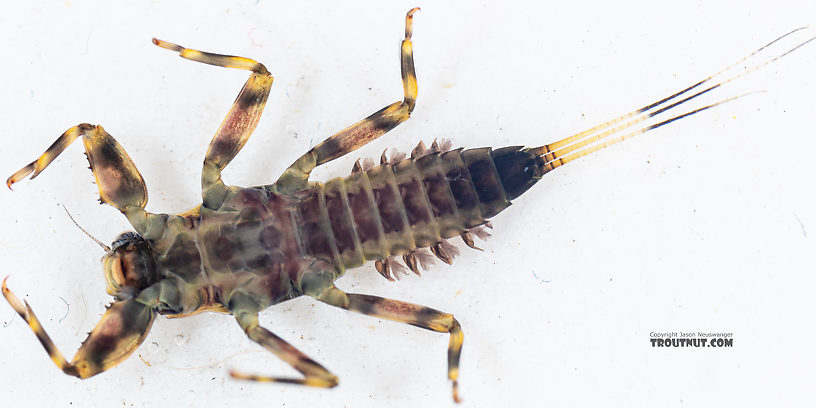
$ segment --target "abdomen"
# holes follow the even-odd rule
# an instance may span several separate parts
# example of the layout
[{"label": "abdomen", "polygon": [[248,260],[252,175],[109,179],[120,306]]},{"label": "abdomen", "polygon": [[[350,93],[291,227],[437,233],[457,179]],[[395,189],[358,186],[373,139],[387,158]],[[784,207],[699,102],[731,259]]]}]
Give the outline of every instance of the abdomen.
[{"label": "abdomen", "polygon": [[339,270],[359,266],[369,260],[383,260],[389,257],[404,255],[421,248],[432,247],[445,240],[465,233],[470,229],[481,225],[510,205],[510,200],[520,195],[535,183],[534,170],[538,163],[537,158],[518,147],[508,147],[494,151],[490,148],[433,152],[417,157],[375,166],[365,171],[358,171],[345,178],[335,178],[324,184],[315,184],[313,192],[302,204],[299,213],[299,226],[304,246],[311,255],[332,262]]}]

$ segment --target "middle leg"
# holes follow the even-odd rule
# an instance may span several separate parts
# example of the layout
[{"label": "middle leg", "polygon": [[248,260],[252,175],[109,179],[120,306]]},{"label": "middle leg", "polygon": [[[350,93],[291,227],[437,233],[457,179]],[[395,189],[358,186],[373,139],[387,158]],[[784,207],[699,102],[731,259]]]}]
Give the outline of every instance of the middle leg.
[{"label": "middle leg", "polygon": [[153,39],[153,43],[162,48],[177,52],[183,58],[211,65],[253,71],[237,97],[232,107],[213,138],[206,154],[202,171],[202,195],[204,208],[217,209],[230,189],[221,181],[221,172],[240,151],[254,130],[261,116],[274,79],[263,64],[248,58],[216,54],[189,49],[169,42]]},{"label": "middle leg", "polygon": [[322,366],[273,333],[259,325],[257,312],[239,309],[234,312],[236,319],[249,338],[273,353],[301,373],[305,378],[289,378],[253,375],[233,371],[229,372],[233,378],[252,381],[286,383],[325,388],[335,387],[338,383],[338,378]]}]

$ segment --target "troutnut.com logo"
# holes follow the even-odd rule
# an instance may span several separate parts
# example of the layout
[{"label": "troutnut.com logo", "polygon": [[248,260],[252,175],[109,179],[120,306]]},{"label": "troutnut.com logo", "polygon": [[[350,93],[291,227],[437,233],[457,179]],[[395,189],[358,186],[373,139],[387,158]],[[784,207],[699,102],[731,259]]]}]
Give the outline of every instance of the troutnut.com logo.
[{"label": "troutnut.com logo", "polygon": [[698,331],[696,332],[650,332],[650,342],[652,347],[733,347],[733,332],[710,332]]}]

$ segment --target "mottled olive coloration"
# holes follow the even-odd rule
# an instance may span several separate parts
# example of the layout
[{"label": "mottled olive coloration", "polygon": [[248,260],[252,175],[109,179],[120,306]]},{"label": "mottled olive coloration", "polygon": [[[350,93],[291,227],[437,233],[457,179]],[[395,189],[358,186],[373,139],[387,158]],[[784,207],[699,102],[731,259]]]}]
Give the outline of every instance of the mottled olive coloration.
[{"label": "mottled olive coloration", "polygon": [[[548,145],[531,148],[522,147],[451,149],[445,143],[419,144],[409,156],[384,153],[378,165],[356,163],[350,176],[321,183],[308,180],[314,167],[350,153],[407,120],[415,106],[418,91],[411,44],[413,10],[408,11],[401,49],[401,62],[404,97],[329,138],[299,157],[274,184],[247,188],[225,185],[220,174],[246,143],[261,116],[274,79],[264,65],[248,58],[213,54],[154,39],[156,45],[194,61],[253,72],[211,142],[202,169],[202,204],[181,214],[157,214],[146,212],[147,192],[142,176],[120,145],[102,127],[83,123],[66,131],[45,153],[6,180],[9,187],[28,175],[37,176],[72,142],[81,136],[103,202],[121,210],[136,231],[120,235],[102,259],[108,291],[115,299],[70,363],[66,360],[45,332],[28,304],[19,300],[3,283],[2,293],[15,310],[25,319],[58,367],[68,374],[86,379],[120,363],[142,343],[157,313],[176,318],[204,311],[232,313],[247,336],[298,370],[303,378],[284,378],[231,372],[233,378],[333,388],[339,382],[334,374],[258,324],[258,313],[268,307],[304,295],[341,308],[449,334],[448,377],[452,382],[454,399],[458,401],[457,384],[463,333],[453,315],[419,305],[367,295],[343,293],[334,283],[346,270],[373,261],[378,272],[391,281],[405,271],[398,258],[415,274],[432,255],[449,264],[458,251],[446,239],[460,237],[466,245],[475,248],[473,235],[484,237],[483,226],[539,180],[547,172],[584,155],[735,98],[715,103],[606,139],[743,75],[739,74],[709,86],[714,75],[678,93],[589,130]],[[786,54],[750,69],[756,69]]]}]

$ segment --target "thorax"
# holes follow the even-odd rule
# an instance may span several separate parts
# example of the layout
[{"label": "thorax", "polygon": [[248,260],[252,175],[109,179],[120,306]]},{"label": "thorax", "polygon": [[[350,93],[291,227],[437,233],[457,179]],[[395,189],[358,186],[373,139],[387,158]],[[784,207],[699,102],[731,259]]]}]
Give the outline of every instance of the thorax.
[{"label": "thorax", "polygon": [[187,314],[197,311],[217,309],[222,305],[228,306],[229,297],[237,292],[248,294],[263,308],[299,295],[296,283],[303,268],[304,259],[294,215],[299,203],[299,198],[277,194],[270,185],[246,188],[233,187],[230,195],[217,210],[202,208],[168,218],[164,235],[154,243],[159,269],[164,279],[173,281],[179,288],[180,309],[176,313]]}]

